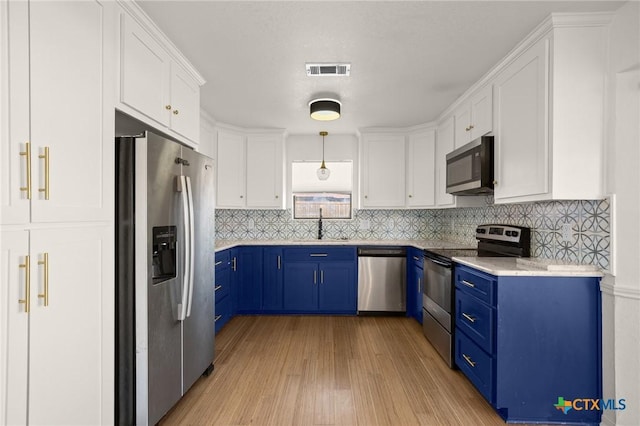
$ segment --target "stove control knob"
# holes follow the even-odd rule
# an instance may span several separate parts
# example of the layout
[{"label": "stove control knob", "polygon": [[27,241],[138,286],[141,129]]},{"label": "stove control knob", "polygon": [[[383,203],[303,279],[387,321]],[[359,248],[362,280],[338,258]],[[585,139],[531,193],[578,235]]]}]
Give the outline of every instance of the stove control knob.
[{"label": "stove control knob", "polygon": [[512,231],[511,234],[512,237],[518,237],[519,233],[518,231]]},{"label": "stove control knob", "polygon": [[512,234],[512,232],[510,231],[506,231],[505,234],[507,237],[511,236]]}]

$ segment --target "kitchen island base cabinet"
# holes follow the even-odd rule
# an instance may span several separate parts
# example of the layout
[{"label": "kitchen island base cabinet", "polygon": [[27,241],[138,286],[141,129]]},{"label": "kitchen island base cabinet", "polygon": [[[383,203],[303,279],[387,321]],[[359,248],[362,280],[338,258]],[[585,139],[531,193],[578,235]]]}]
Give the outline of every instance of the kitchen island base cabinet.
[{"label": "kitchen island base cabinet", "polygon": [[[458,264],[456,268],[456,364],[507,422],[534,423],[599,424],[602,411],[588,409],[563,411],[556,407],[560,398],[567,402],[576,399],[602,399],[601,312],[599,277],[559,276],[493,276]],[[480,300],[469,291],[476,282],[492,282],[493,287],[489,300]]]}]

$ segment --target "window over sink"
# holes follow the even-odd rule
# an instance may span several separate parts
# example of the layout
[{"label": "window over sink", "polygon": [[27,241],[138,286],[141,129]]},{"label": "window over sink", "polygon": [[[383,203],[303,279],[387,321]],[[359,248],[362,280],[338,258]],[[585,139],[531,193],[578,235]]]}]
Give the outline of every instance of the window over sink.
[{"label": "window over sink", "polygon": [[322,208],[322,219],[352,219],[352,209],[353,166],[352,161],[341,161],[325,162],[326,166],[330,171],[330,177],[326,180],[322,181],[318,179],[316,172],[320,166],[320,162],[314,161],[293,161],[292,166],[292,173],[293,219],[318,219]]}]

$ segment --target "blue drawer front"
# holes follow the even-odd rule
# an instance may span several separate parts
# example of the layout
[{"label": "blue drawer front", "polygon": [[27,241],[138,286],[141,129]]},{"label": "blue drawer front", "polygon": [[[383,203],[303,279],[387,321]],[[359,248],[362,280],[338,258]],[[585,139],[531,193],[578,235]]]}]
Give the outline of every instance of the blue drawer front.
[{"label": "blue drawer front", "polygon": [[456,329],[455,334],[455,361],[457,365],[478,390],[490,403],[494,404],[494,360],[477,345],[464,334],[460,329]]},{"label": "blue drawer front", "polygon": [[356,261],[356,251],[355,247],[340,247],[318,246],[314,246],[312,247],[299,247],[285,248],[283,251],[284,261],[323,261],[327,260],[336,261]]},{"label": "blue drawer front", "polygon": [[230,269],[221,269],[223,270],[216,271],[215,280],[215,299],[216,303],[221,300],[228,296],[230,292]]},{"label": "blue drawer front", "polygon": [[220,269],[222,269],[226,267],[230,264],[230,254],[229,250],[223,250],[225,251],[217,252],[215,254],[215,265],[216,271]]},{"label": "blue drawer front", "polygon": [[455,267],[455,282],[457,288],[470,294],[490,305],[494,305],[494,297],[495,277],[475,271],[459,265]]},{"label": "blue drawer front", "polygon": [[215,314],[214,318],[215,326],[215,333],[217,334],[222,327],[231,319],[231,299],[228,297],[216,303],[215,308]]},{"label": "blue drawer front", "polygon": [[461,291],[456,291],[455,306],[455,316],[456,326],[465,332],[469,338],[470,338],[489,354],[493,354],[494,350],[493,333],[495,317],[494,310],[489,306],[477,299]]}]

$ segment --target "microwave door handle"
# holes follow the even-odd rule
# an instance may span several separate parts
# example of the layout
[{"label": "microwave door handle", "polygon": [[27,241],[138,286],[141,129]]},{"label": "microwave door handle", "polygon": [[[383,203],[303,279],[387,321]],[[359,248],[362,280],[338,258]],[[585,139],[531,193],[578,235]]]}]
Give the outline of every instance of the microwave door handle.
[{"label": "microwave door handle", "polygon": [[190,317],[193,297],[194,283],[194,275],[195,243],[194,215],[193,194],[190,177],[186,175],[186,184],[188,199],[189,221],[188,219],[189,229],[189,243],[190,247],[189,251],[190,255],[188,259],[189,267],[189,273],[188,301],[186,313],[186,317]]},{"label": "microwave door handle", "polygon": [[182,224],[184,244],[183,257],[182,261],[183,267],[182,294],[181,302],[178,304],[179,309],[178,320],[182,321],[186,318],[187,312],[190,270],[190,264],[189,260],[191,256],[190,249],[191,249],[189,219],[189,206],[186,179],[186,176],[177,176],[178,181],[177,190],[181,193],[182,213],[183,219]]}]

